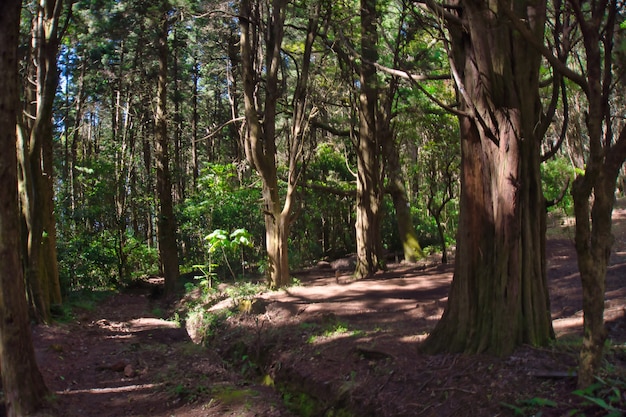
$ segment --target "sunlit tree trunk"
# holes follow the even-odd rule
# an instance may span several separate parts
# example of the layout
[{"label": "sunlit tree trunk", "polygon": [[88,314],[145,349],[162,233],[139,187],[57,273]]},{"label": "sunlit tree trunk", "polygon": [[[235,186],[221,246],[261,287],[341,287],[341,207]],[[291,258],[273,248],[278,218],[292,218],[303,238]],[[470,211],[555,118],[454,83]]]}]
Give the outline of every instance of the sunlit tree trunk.
[{"label": "sunlit tree trunk", "polygon": [[[290,227],[297,213],[295,192],[300,177],[299,164],[303,154],[303,142],[306,135],[309,117],[307,99],[307,86],[312,47],[317,29],[317,20],[315,15],[310,18],[304,49],[304,56],[297,86],[293,97],[294,109],[288,143],[287,155],[288,161],[287,185],[282,202],[279,190],[276,155],[276,128],[277,106],[281,93],[279,73],[282,64],[281,49],[284,33],[284,26],[287,0],[273,0],[267,9],[268,15],[264,17],[260,11],[263,7],[250,0],[242,0],[240,22],[240,49],[245,116],[247,131],[244,145],[247,158],[258,173],[262,180],[263,209],[265,216],[266,238],[266,246],[268,258],[268,282],[273,287],[284,286],[290,282],[288,257],[288,242]],[[257,95],[262,76],[264,80],[265,92],[264,99]],[[254,57],[262,56],[265,62],[258,62]],[[267,33],[266,38],[262,37],[263,24]]]},{"label": "sunlit tree trunk", "polygon": [[159,64],[157,91],[157,102],[155,118],[155,155],[158,203],[159,204],[157,234],[160,260],[165,280],[165,292],[169,295],[173,294],[179,274],[178,256],[176,234],[176,221],[174,217],[172,195],[171,177],[169,167],[169,154],[168,149],[169,143],[166,114],[167,92],[168,55],[169,51],[167,42],[169,26],[168,17],[169,6],[168,1],[163,1],[161,9],[159,35],[157,41]]},{"label": "sunlit tree trunk", "polygon": [[[455,269],[447,307],[442,318],[425,343],[426,350],[431,351],[507,354],[520,344],[544,345],[553,338],[545,269],[545,210],[540,177],[540,143],[542,135],[538,89],[540,54],[523,42],[501,14],[495,13],[485,1],[459,1],[463,25],[450,27],[452,45],[453,69],[462,100],[462,110],[467,115],[460,117],[461,147],[461,183],[460,212]],[[526,21],[534,36],[542,40],[546,6],[541,2],[511,2],[499,2],[499,7],[506,7]]]},{"label": "sunlit tree trunk", "polygon": [[287,250],[288,220],[282,210],[279,197],[275,155],[276,155],[275,132],[276,104],[278,97],[278,74],[280,63],[280,48],[282,42],[286,0],[274,0],[271,5],[271,15],[268,19],[268,29],[272,36],[267,40],[266,51],[266,97],[263,110],[264,122],[260,121],[257,113],[255,92],[258,74],[255,68],[253,43],[259,47],[256,28],[250,21],[261,17],[251,0],[242,0],[240,24],[241,30],[240,46],[242,65],[242,74],[244,86],[244,108],[247,125],[246,150],[247,157],[262,178],[262,193],[266,232],[266,246],[268,258],[268,280],[271,286],[276,287],[286,285],[289,281],[288,254]]},{"label": "sunlit tree trunk", "polygon": [[17,182],[16,147],[16,125],[18,109],[18,98],[17,55],[21,0],[6,0],[0,3],[0,179],[0,357],[3,394],[7,417],[19,417],[33,415],[44,406],[48,392],[36,362],[29,322],[28,307],[20,257],[20,239]]}]

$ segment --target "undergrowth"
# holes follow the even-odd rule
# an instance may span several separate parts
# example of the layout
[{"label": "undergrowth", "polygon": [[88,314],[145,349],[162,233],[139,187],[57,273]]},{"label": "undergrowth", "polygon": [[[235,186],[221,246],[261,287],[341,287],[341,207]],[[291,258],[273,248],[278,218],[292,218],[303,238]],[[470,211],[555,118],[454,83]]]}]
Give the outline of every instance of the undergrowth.
[{"label": "undergrowth", "polygon": [[[551,415],[556,411],[565,416],[572,417],[584,417],[590,415],[601,415],[607,417],[618,417],[626,415],[626,370],[621,365],[626,357],[626,345],[619,346],[611,345],[610,340],[607,344],[603,367],[595,378],[595,382],[587,388],[572,391],[570,399],[567,403],[559,402],[549,398],[539,397],[521,399],[514,404],[502,403],[502,406],[513,411],[515,416],[539,416],[552,409]],[[559,347],[566,351],[573,349],[577,343],[569,341]]]}]

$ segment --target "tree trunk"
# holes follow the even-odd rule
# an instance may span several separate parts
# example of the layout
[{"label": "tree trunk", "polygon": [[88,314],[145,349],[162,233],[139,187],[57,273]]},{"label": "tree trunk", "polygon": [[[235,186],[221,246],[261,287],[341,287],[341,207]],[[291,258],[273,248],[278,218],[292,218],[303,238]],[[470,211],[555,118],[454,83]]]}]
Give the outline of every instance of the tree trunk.
[{"label": "tree trunk", "polygon": [[382,149],[378,140],[376,125],[376,114],[378,95],[378,82],[374,64],[378,59],[377,46],[378,42],[376,0],[361,0],[361,52],[363,59],[360,68],[359,118],[359,134],[357,146],[357,184],[356,207],[357,215],[355,228],[356,232],[357,260],[354,275],[357,279],[373,275],[380,267],[382,247],[380,234],[381,220],[382,190],[381,163],[380,157]]},{"label": "tree trunk", "polygon": [[161,11],[158,44],[159,67],[157,93],[157,103],[155,119],[155,155],[157,186],[157,195],[159,202],[159,209],[157,233],[160,260],[165,280],[165,293],[170,296],[174,293],[179,272],[176,232],[176,222],[173,211],[171,178],[169,167],[168,138],[166,112],[167,90],[167,78],[168,46],[167,42],[168,30],[168,15],[169,6],[168,2],[164,0]]},{"label": "tree trunk", "polygon": [[[545,208],[541,189],[539,144],[542,138],[534,129],[539,123],[538,74],[540,55],[520,41],[504,19],[490,10],[485,2],[460,2],[467,29],[452,30],[453,66],[457,71],[456,81],[463,98],[462,110],[469,115],[460,118],[461,146],[461,183],[460,212],[455,270],[447,307],[443,316],[424,346],[427,351],[507,354],[521,344],[543,345],[553,339],[545,267]],[[544,6],[512,3],[507,6],[524,15],[538,39],[543,39]]]},{"label": "tree trunk", "polygon": [[606,274],[614,238],[611,231],[617,179],[623,163],[626,159],[626,128],[622,128],[618,140],[614,142],[612,121],[615,117],[611,105],[614,87],[612,71],[612,53],[618,10],[616,1],[593,4],[589,10],[580,10],[580,5],[574,4],[573,9],[581,30],[585,53],[586,68],[584,82],[579,82],[585,91],[588,103],[586,122],[589,150],[584,174],[577,177],[572,188],[576,221],[575,242],[582,284],[584,321],[582,346],[579,359],[578,388],[586,388],[594,382],[594,377],[601,364],[607,332],[604,323],[604,313]]},{"label": "tree trunk", "polygon": [[[280,53],[284,32],[286,0],[273,0],[270,10],[270,15],[267,19],[267,30],[271,35],[265,39],[265,62],[255,67],[253,44],[261,45],[257,37],[259,29],[254,27],[250,22],[259,22],[261,17],[250,0],[243,0],[241,5],[240,32],[240,44],[245,115],[247,126],[247,135],[245,143],[245,150],[247,158],[259,174],[263,182],[262,191],[266,231],[266,245],[268,257],[268,281],[271,287],[280,287],[288,284],[290,280],[288,258],[288,242],[289,230],[292,220],[292,206],[295,188],[291,182],[292,175],[290,162],[289,183],[283,206],[280,200],[276,162],[276,122],[277,102],[280,94],[278,74],[281,63]],[[259,75],[256,68],[265,66],[265,96],[263,113],[263,124],[259,119],[255,95]],[[290,153],[289,159],[295,156]]]},{"label": "tree trunk", "polygon": [[31,310],[37,320],[48,321],[49,315],[50,303],[61,303],[61,298],[56,251],[56,227],[54,215],[53,170],[53,128],[52,121],[53,105],[58,84],[57,57],[59,42],[59,24],[64,2],[51,0],[36,9],[32,23],[31,56],[28,72],[30,79],[35,79],[34,88],[30,80],[24,81],[25,110],[30,114],[35,115],[34,119],[20,117],[18,147],[20,194],[22,208],[25,246],[24,261],[27,290],[30,296]]},{"label": "tree trunk", "polygon": [[384,101],[384,108],[379,111],[377,120],[378,126],[378,134],[381,139],[383,148],[385,153],[385,166],[387,171],[388,187],[389,194],[391,195],[395,211],[399,236],[403,247],[404,261],[411,263],[423,258],[424,256],[414,225],[401,170],[399,154],[399,146],[394,139],[394,135],[391,129],[391,107],[392,97],[387,97]]},{"label": "tree trunk", "polygon": [[199,90],[198,86],[200,77],[199,71],[200,65],[197,61],[197,59],[194,55],[194,62],[192,68],[192,80],[193,84],[192,95],[192,111],[191,128],[192,138],[191,142],[192,164],[193,194],[197,191],[199,173],[198,156],[198,148],[197,144],[198,140],[198,100]]},{"label": "tree trunk", "polygon": [[16,152],[16,126],[18,107],[17,49],[18,45],[21,1],[17,0],[7,0],[0,3],[0,84],[0,153],[0,266],[0,346],[0,362],[2,366],[2,381],[7,417],[19,417],[32,415],[44,406],[44,402],[48,392],[36,363],[29,322],[28,307],[20,258]]}]

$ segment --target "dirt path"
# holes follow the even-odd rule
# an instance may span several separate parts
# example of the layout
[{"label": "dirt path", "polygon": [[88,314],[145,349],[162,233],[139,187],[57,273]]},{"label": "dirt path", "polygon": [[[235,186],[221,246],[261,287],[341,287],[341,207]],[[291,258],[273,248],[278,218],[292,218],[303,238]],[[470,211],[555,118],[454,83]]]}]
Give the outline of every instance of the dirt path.
[{"label": "dirt path", "polygon": [[[459,355],[421,356],[416,348],[444,311],[453,267],[391,265],[389,270],[370,279],[356,281],[321,268],[299,276],[303,285],[258,296],[258,314],[233,314],[226,317],[205,347],[192,344],[186,331],[175,324],[158,318],[164,308],[143,292],[120,294],[106,300],[93,311],[81,311],[72,323],[36,327],[34,334],[37,354],[42,372],[64,416],[290,416],[481,416],[512,415],[515,409],[534,414],[541,408],[544,416],[562,415],[579,408],[586,415],[602,415],[603,409],[582,403],[580,396],[574,396],[575,380],[571,375],[576,363],[576,338],[582,327],[580,287],[572,241],[561,228],[559,234],[550,238],[548,248],[548,269],[554,326],[561,342],[547,349],[520,348],[508,358]],[[619,208],[615,215],[616,246],[607,281],[607,322],[613,347],[607,363],[626,381],[626,254],[625,211]],[[550,400],[550,405],[540,406],[542,400]]]}]

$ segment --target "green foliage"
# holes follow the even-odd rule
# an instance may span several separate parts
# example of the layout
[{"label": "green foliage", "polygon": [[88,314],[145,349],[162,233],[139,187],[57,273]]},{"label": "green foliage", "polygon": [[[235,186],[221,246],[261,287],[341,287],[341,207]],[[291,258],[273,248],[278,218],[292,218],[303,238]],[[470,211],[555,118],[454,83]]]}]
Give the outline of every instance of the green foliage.
[{"label": "green foliage", "polygon": [[520,401],[518,405],[514,405],[506,403],[502,403],[502,407],[503,406],[514,411],[514,416],[520,416],[541,415],[541,412],[536,413],[543,408],[550,407],[556,407],[557,403],[551,400],[543,398],[536,397],[529,399]]},{"label": "green foliage", "polygon": [[59,239],[58,247],[59,270],[62,287],[67,291],[85,288],[97,289],[128,284],[138,277],[158,272],[158,256],[156,248],[150,247],[137,239],[129,231],[119,237],[106,228],[97,232],[77,234],[69,240]]},{"label": "green foliage", "polygon": [[[241,256],[244,247],[253,247],[252,251],[246,251],[247,261],[253,264],[259,260],[264,249],[260,246],[254,247],[254,241],[262,242],[261,236],[264,236],[264,224],[259,204],[260,190],[250,179],[239,178],[237,168],[234,164],[210,164],[202,172],[196,192],[185,200],[179,207],[178,217],[182,238],[188,248],[185,258],[186,265],[199,264],[210,266],[209,255],[221,250],[223,260],[230,260],[237,249]],[[216,265],[216,270],[210,270],[219,274],[226,272],[228,264]],[[247,265],[240,265],[228,272],[232,274],[243,273]],[[247,229],[243,229],[240,225],[248,225]],[[230,235],[225,231],[234,230]]]},{"label": "green foliage", "polygon": [[341,151],[341,145],[323,142],[318,145],[310,162],[307,169],[307,182],[315,186],[301,187],[301,201],[302,207],[296,220],[292,226],[289,243],[290,263],[291,267],[309,264],[326,256],[333,257],[342,256],[354,250],[355,241],[354,230],[354,197],[349,193],[355,189],[354,177],[347,166],[346,157]]},{"label": "green foliage", "polygon": [[220,264],[213,262],[213,255],[218,252],[231,274],[233,281],[237,279],[230,262],[229,258],[235,255],[239,249],[241,271],[243,276],[246,265],[243,248],[253,246],[252,237],[245,229],[239,228],[229,234],[224,229],[216,229],[204,238],[207,245],[207,249],[209,256],[208,265],[208,272],[204,272],[207,277],[213,277],[213,267]]},{"label": "green foliage", "polygon": [[573,215],[573,200],[571,194],[567,189],[563,195],[564,188],[571,185],[576,174],[574,168],[566,157],[558,156],[547,161],[541,165],[541,170],[543,191],[545,198],[549,201],[556,200],[563,194],[562,200],[548,210],[553,210],[557,208],[561,209],[567,215]]},{"label": "green foliage", "polygon": [[285,384],[281,384],[277,387],[282,396],[283,402],[289,410],[297,416],[306,417],[318,416],[331,417],[351,417],[355,415],[348,410],[343,408],[329,407],[327,403],[304,392],[295,389]]},{"label": "green foliage", "polygon": [[241,388],[237,388],[230,386],[218,386],[213,388],[211,392],[215,399],[216,399],[221,403],[228,405],[239,403],[244,403],[248,401],[251,397],[257,397],[261,394],[259,392],[251,389]]},{"label": "green foliage", "polygon": [[68,322],[75,319],[81,312],[88,312],[92,311],[96,308],[97,304],[103,301],[107,298],[114,294],[113,292],[108,290],[99,290],[95,291],[91,290],[77,290],[71,292],[65,296],[64,303],[51,309],[54,319],[61,322]]},{"label": "green foliage", "polygon": [[541,415],[543,410],[547,408],[566,408],[568,412],[563,412],[559,415],[575,416],[598,415],[598,409],[601,410],[603,416],[612,417],[616,417],[623,416],[626,411],[626,382],[620,378],[602,378],[596,377],[596,382],[585,389],[581,389],[573,391],[574,395],[581,399],[581,403],[571,404],[560,404],[553,400],[539,397],[521,400],[515,404],[501,403],[502,406],[513,411],[515,416],[522,416]]},{"label": "green foliage", "polygon": [[332,320],[322,325],[306,323],[301,323],[301,328],[306,331],[313,331],[313,333],[308,337],[307,342],[311,344],[319,340],[319,338],[331,338],[343,335],[351,337],[354,336],[359,336],[363,334],[363,332],[359,330],[350,330],[346,322]]},{"label": "green foliage", "polygon": [[287,408],[298,416],[307,417],[311,417],[318,414],[319,404],[309,395],[303,392],[289,392],[283,386],[281,390],[283,393],[283,401]]},{"label": "green foliage", "polygon": [[197,332],[199,339],[205,344],[209,343],[212,338],[221,331],[224,326],[226,321],[232,314],[229,310],[221,310],[214,312],[209,312],[204,305],[197,305],[189,311],[187,318],[188,321],[192,322]]},{"label": "green foliage", "polygon": [[262,284],[250,282],[236,282],[232,285],[227,286],[224,292],[228,297],[232,298],[236,305],[238,300],[247,299],[260,293],[267,289],[267,284]]},{"label": "green foliage", "polygon": [[598,407],[604,411],[606,416],[615,417],[623,416],[626,411],[626,381],[619,379],[612,379],[596,377],[596,382],[585,389],[573,391],[573,394],[578,396],[583,399],[583,406],[594,406]]},{"label": "green foliage", "polygon": [[106,288],[116,281],[116,259],[110,234],[104,232],[92,235],[86,234],[78,234],[69,240],[59,239],[58,244],[59,271],[62,287],[67,291],[84,288]]},{"label": "green foliage", "polygon": [[167,390],[168,395],[172,397],[176,398],[176,400],[183,400],[189,403],[193,403],[200,398],[204,397],[209,391],[208,386],[202,385],[191,385],[187,383],[179,383],[175,385],[170,385]]}]

